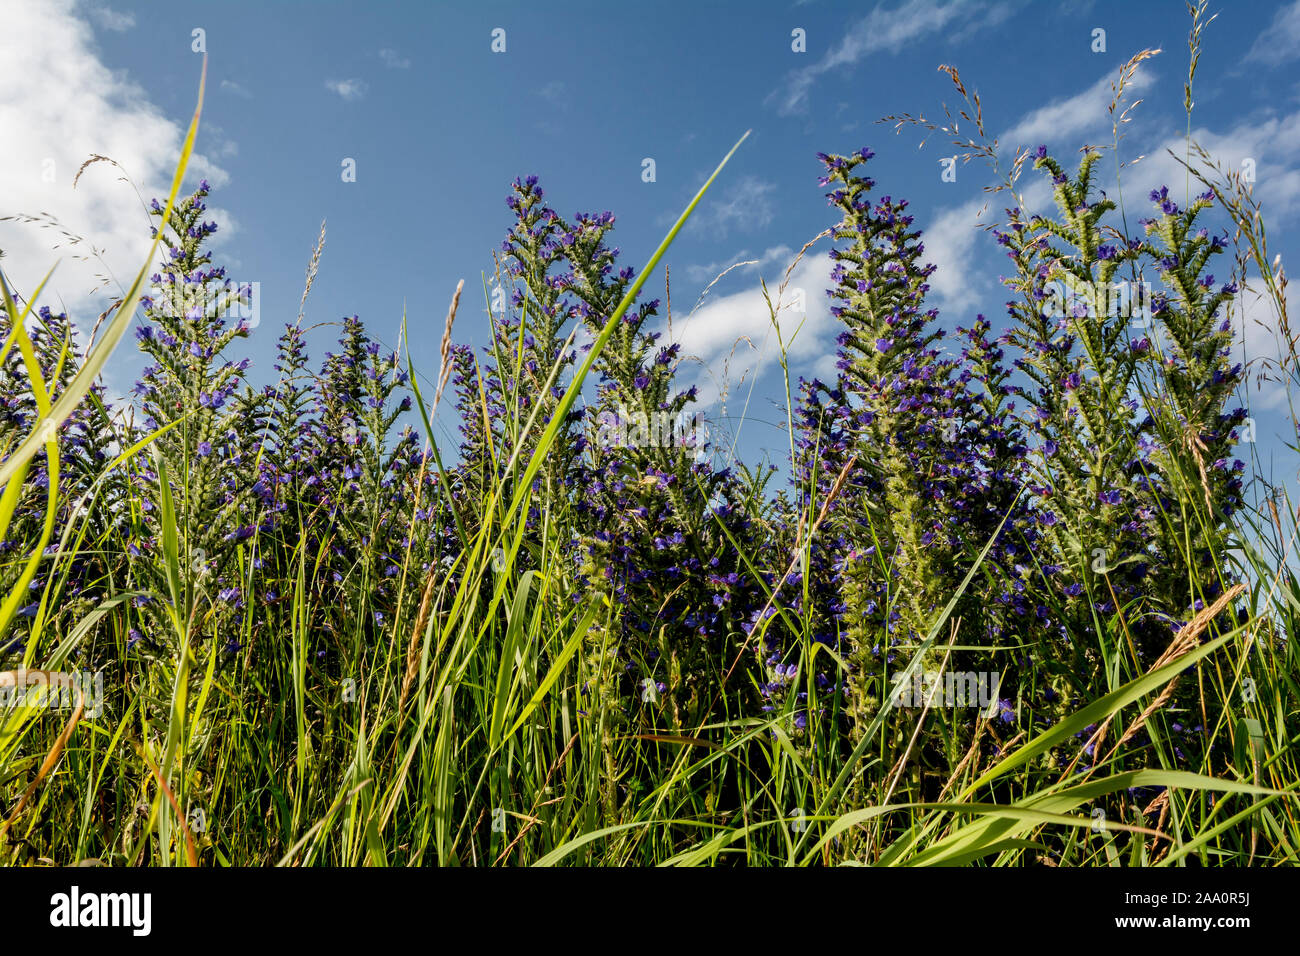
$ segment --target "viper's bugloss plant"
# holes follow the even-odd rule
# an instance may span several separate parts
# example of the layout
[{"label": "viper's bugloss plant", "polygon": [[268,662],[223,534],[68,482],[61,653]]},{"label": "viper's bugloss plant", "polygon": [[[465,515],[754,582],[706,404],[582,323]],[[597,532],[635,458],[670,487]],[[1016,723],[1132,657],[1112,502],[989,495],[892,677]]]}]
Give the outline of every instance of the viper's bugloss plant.
[{"label": "viper's bugloss plant", "polygon": [[[620,610],[612,652],[617,681],[605,687],[631,711],[652,700],[667,702],[671,725],[678,730],[700,725],[722,703],[720,663],[735,651],[756,591],[724,529],[748,538],[748,524],[731,473],[712,464],[706,423],[687,414],[695,399],[695,389],[675,386],[680,346],[658,344],[662,333],[645,329],[658,312],[659,300],[648,300],[628,310],[596,365],[599,375],[595,400],[589,409],[585,486],[577,507],[582,579],[605,591]],[[576,304],[572,312],[594,333],[606,322],[634,279],[632,268],[617,269],[619,250],[605,243],[615,217],[579,215],[565,248]]]},{"label": "viper's bugloss plant", "polygon": [[[205,180],[164,219],[164,206],[155,199],[150,210],[167,251],[162,269],[150,278],[154,288],[142,301],[144,317],[135,331],[140,350],[151,359],[135,388],[143,428],[132,437],[161,432],[154,440],[155,467],[141,467],[136,475],[139,491],[131,517],[131,552],[161,554],[164,535],[177,534],[181,592],[167,598],[185,602],[175,612],[187,616],[200,598],[237,610],[242,603],[242,586],[235,562],[239,546],[256,532],[254,527],[243,522],[255,477],[254,447],[244,424],[248,413],[238,396],[249,361],[226,358],[225,352],[232,342],[249,334],[248,322],[239,315],[249,303],[252,287],[227,283],[225,267],[213,265],[206,245],[218,226],[203,219],[209,187]],[[158,564],[139,563],[138,587],[165,592]],[[150,639],[159,644],[171,629],[159,625]],[[164,516],[163,495],[170,497],[171,516]],[[162,481],[171,485],[166,493],[159,487]]]},{"label": "viper's bugloss plant", "polygon": [[1234,404],[1243,379],[1243,367],[1232,359],[1234,331],[1229,311],[1239,287],[1236,279],[1219,284],[1207,270],[1227,247],[1227,239],[1196,225],[1215,205],[1212,191],[1198,195],[1182,210],[1163,187],[1150,195],[1160,214],[1146,221],[1147,248],[1164,286],[1153,298],[1152,311],[1163,333],[1154,357],[1159,363],[1158,389],[1147,418],[1155,443],[1153,462],[1165,485],[1160,503],[1158,586],[1160,599],[1176,612],[1195,611],[1218,596],[1228,582],[1223,577],[1229,521],[1242,504],[1244,462],[1235,457],[1239,428],[1246,420],[1246,408]]},{"label": "viper's bugloss plant", "polygon": [[[967,340],[959,356],[944,356],[938,347],[945,334],[923,302],[934,267],[923,263],[924,248],[904,200],[868,198],[875,183],[855,170],[874,155],[867,148],[849,156],[822,155],[829,200],[844,216],[834,229],[832,312],[845,326],[839,337],[838,377],[834,385],[807,383],[802,394],[799,476],[806,509],[830,507],[828,534],[813,547],[809,571],[836,596],[820,602],[829,614],[813,635],[841,651],[852,664],[848,679],[852,722],[861,733],[884,701],[889,666],[908,661],[986,542],[995,539],[986,578],[963,607],[964,644],[995,644],[1023,620],[1047,615],[1023,591],[1022,577],[1038,533],[1020,505],[1025,445],[1016,419],[1001,348],[989,339],[990,325],[981,315],[962,335]],[[932,667],[939,657],[932,650],[923,663]]]},{"label": "viper's bugloss plant", "polygon": [[[714,467],[708,456],[707,426],[687,416],[696,390],[675,387],[679,346],[658,346],[659,332],[645,328],[658,313],[658,300],[647,300],[628,308],[593,366],[598,376],[590,404],[568,414],[533,485],[528,519],[530,543],[517,568],[536,568],[545,540],[562,541],[563,565],[554,569],[570,587],[569,606],[586,604],[593,594],[609,602],[609,619],[587,633],[585,662],[592,672],[579,693],[598,720],[608,785],[602,789],[605,817],[613,819],[626,796],[650,783],[628,774],[636,755],[616,753],[615,739],[637,730],[688,733],[729,712],[748,689],[742,678],[726,689],[727,661],[740,653],[746,620],[761,588],[744,569],[736,542],[749,536],[750,508],[728,470]],[[549,417],[568,386],[571,369],[591,343],[574,346],[579,335],[596,339],[633,283],[634,271],[618,266],[619,251],[605,241],[614,224],[613,214],[578,214],[568,223],[545,204],[535,176],[516,180],[507,202],[516,219],[503,246],[505,273],[514,286],[505,315],[492,314],[492,342],[480,363],[463,347],[452,355],[463,440],[459,478],[467,487],[486,488],[518,456],[531,454],[538,428],[527,429],[534,416]]]},{"label": "viper's bugloss plant", "polygon": [[1144,222],[1146,237],[1127,238],[1105,221],[1115,202],[1098,196],[1093,176],[1099,153],[1088,151],[1072,179],[1040,146],[1033,164],[1052,178],[1059,218],[1025,217],[1015,208],[999,238],[1016,267],[1007,284],[1019,297],[1007,304],[1013,325],[1008,337],[1023,351],[1016,364],[1031,384],[1020,389],[1033,412],[1029,424],[1040,441],[1031,461],[1040,526],[1067,573],[1057,576],[1064,613],[1080,627],[1096,630],[1099,618],[1132,601],[1157,615],[1139,617],[1145,650],[1157,653],[1169,636],[1167,622],[1183,621],[1223,591],[1224,522],[1240,504],[1241,480],[1229,456],[1244,409],[1224,410],[1241,381],[1241,369],[1230,362],[1232,331],[1225,309],[1237,287],[1231,282],[1218,287],[1205,267],[1226,241],[1193,225],[1211,205],[1211,195],[1197,197],[1185,211],[1170,199],[1167,188],[1151,193],[1158,215]]}]

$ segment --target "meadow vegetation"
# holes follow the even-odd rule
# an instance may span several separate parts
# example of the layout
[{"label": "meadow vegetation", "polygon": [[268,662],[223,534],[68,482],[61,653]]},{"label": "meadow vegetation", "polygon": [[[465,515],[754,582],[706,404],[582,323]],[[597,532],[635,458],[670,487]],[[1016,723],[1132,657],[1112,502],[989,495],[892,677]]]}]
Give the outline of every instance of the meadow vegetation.
[{"label": "meadow vegetation", "polygon": [[[949,71],[966,109],[935,130],[992,165],[1008,208],[990,239],[1006,251],[1008,301],[979,316],[941,316],[926,300],[932,268],[907,203],[870,179],[872,151],[819,155],[830,210],[819,250],[831,246],[830,308],[839,325],[833,380],[795,380],[783,353],[787,443],[764,462],[740,462],[677,375],[688,355],[656,331],[667,307],[642,288],[713,177],[639,272],[620,260],[611,213],[561,216],[532,175],[510,185],[503,244],[485,289],[490,345],[458,344],[456,289],[435,377],[422,381],[407,354],[382,347],[356,315],[342,319],[333,351],[309,356],[303,311],[282,326],[272,385],[252,387],[239,352],[247,294],[209,257],[208,184],[181,195],[197,114],[169,197],[154,204],[150,263],[86,348],[85,330],[5,286],[0,403],[0,858],[10,865],[496,865],[500,864],[1283,865],[1299,855],[1296,508],[1249,460],[1248,370],[1233,358],[1243,283],[1252,271],[1287,343],[1285,275],[1271,257],[1250,185],[1188,144],[1186,181],[1151,192],[1139,222],[1122,209],[1124,85],[1118,81],[1114,143],[1062,157],[1042,147],[1003,158],[984,134],[981,105]],[[130,328],[148,363],[127,407],[108,405],[96,377]],[[1050,188],[1055,208],[1031,214],[1021,196],[1035,176]],[[789,306],[786,283],[762,291],[778,331]],[[104,699],[94,708],[74,674],[99,674]],[[434,418],[455,417],[460,440],[439,445]],[[1299,380],[1291,352],[1268,371],[1276,380]]]}]

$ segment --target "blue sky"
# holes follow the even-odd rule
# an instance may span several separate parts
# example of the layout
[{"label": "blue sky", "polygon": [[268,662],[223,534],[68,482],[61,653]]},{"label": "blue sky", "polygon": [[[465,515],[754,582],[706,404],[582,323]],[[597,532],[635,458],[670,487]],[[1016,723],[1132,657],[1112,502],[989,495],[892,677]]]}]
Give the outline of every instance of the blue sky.
[{"label": "blue sky", "polygon": [[[309,324],[358,313],[376,338],[395,346],[405,306],[416,367],[434,379],[446,307],[458,279],[467,280],[455,338],[481,345],[487,337],[481,279],[510,222],[504,198],[515,175],[537,174],[558,212],[613,210],[625,263],[640,268],[678,212],[741,133],[754,131],[665,261],[672,274],[674,333],[698,360],[682,368],[721,420],[746,419],[738,443],[745,461],[782,454],[780,373],[757,281],[778,282],[796,251],[831,222],[814,153],[873,148],[877,192],[909,197],[937,271],[931,299],[949,328],[985,312],[999,327],[1005,314],[1000,249],[977,227],[991,173],[976,163],[958,166],[956,182],[943,182],[941,160],[956,152],[940,134],[918,150],[921,134],[875,121],[904,111],[936,119],[958,100],[939,64],[953,64],[982,100],[985,124],[1009,162],[1015,147],[1043,144],[1065,158],[1085,142],[1109,143],[1111,84],[1125,60],[1144,48],[1164,51],[1141,66],[1130,97],[1143,99],[1126,131],[1123,158],[1148,157],[1124,173],[1130,217],[1147,215],[1146,188],[1183,179],[1164,149],[1183,145],[1188,19],[1183,3],[891,0],[887,2],[435,3],[89,3],[0,1],[7,28],[0,40],[0,215],[47,212],[87,242],[52,250],[58,232],[29,223],[0,222],[5,272],[26,290],[61,255],[49,300],[91,320],[108,300],[95,275],[124,285],[148,242],[147,222],[134,192],[108,165],[91,166],[74,191],[71,174],[93,152],[121,161],[145,199],[162,193],[196,94],[202,56],[192,50],[198,28],[208,55],[208,93],[194,174],[214,183],[211,204],[222,227],[213,257],[236,279],[261,284],[260,324],[240,347],[253,359],[253,380],[265,382],[278,329],[297,315],[305,268],[323,218],[329,222],[322,267],[306,309]],[[1234,169],[1253,158],[1273,249],[1290,261],[1300,198],[1300,3],[1215,3],[1195,86],[1194,137]],[[791,282],[807,291],[808,312],[790,350],[794,375],[826,373],[837,329],[825,309],[825,241],[803,260]],[[1251,397],[1266,448],[1293,437],[1279,390],[1266,388]],[[1242,349],[1251,357],[1274,350],[1267,309],[1247,303]],[[127,341],[113,362],[109,383],[124,390],[143,363]],[[687,316],[716,273],[743,259],[759,263],[732,272]],[[317,361],[335,331],[325,328],[311,338]],[[87,263],[73,258],[89,244],[103,253]],[[650,295],[663,297],[663,270],[649,281]],[[341,177],[344,159],[356,161],[356,182]],[[505,53],[490,49],[497,28],[505,31]],[[642,181],[644,159],[655,161],[655,182]],[[792,50],[796,28],[806,35],[806,51]],[[1093,52],[1097,29],[1105,30],[1105,52]],[[995,196],[984,222],[1002,210]]]}]

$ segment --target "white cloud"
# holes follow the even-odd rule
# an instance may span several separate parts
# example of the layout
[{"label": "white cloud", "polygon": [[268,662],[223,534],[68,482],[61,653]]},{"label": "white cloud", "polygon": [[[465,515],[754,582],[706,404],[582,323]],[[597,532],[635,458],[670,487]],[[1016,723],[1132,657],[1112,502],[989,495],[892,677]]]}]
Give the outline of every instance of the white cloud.
[{"label": "white cloud", "polygon": [[974,261],[979,244],[990,241],[979,225],[988,220],[980,218],[981,210],[995,208],[993,203],[977,197],[961,205],[940,211],[923,231],[922,240],[925,248],[922,258],[936,267],[929,280],[930,293],[939,309],[961,314],[988,300],[992,284],[984,270],[975,268]]},{"label": "white cloud", "polygon": [[362,80],[354,78],[343,80],[326,80],[325,88],[337,94],[346,101],[353,102],[363,98],[368,89],[368,84]]},{"label": "white cloud", "polygon": [[[978,32],[1001,24],[1012,17],[1024,5],[1023,0],[1002,0],[981,9],[979,16],[971,19],[965,26],[957,28],[949,37],[953,43],[965,42]],[[1058,12],[1064,20],[1067,11],[1063,9]]]},{"label": "white cloud", "polygon": [[[1300,156],[1300,111],[1284,114],[1271,111],[1243,119],[1223,132],[1200,127],[1193,130],[1191,138],[1225,169],[1240,170],[1247,159],[1254,162],[1256,180],[1255,195],[1262,203],[1267,222],[1284,220],[1300,212],[1300,167],[1293,165],[1295,156]],[[1065,157],[1085,142],[1105,146],[1112,140],[1112,118],[1107,111],[1113,96],[1111,85],[1116,76],[1113,72],[1103,76],[1084,91],[1033,110],[998,137],[999,150],[1009,157],[1017,146],[1032,148],[1044,142],[1069,170]],[[1126,164],[1122,181],[1124,196],[1139,197],[1144,204],[1149,190],[1168,184],[1182,202],[1187,175],[1185,169],[1170,153],[1187,158],[1186,135],[1177,132],[1162,139],[1148,139],[1140,150],[1131,136],[1121,147]],[[1042,212],[1052,199],[1044,177],[1033,173],[1027,165],[1019,186],[1029,208]],[[1126,89],[1125,103],[1132,103],[1155,82],[1154,74],[1140,66]],[[1193,194],[1203,191],[1203,187],[1193,178],[1188,186]],[[1114,190],[1105,181],[1109,176],[1097,180],[1103,189]],[[1193,165],[1204,165],[1193,153]],[[1292,7],[1300,11],[1300,0]],[[1296,13],[1299,32],[1300,12]]]},{"label": "white cloud", "polygon": [[231,158],[239,155],[239,143],[227,135],[225,128],[212,123],[202,125],[201,134],[207,146],[207,151],[210,156],[219,160]]},{"label": "white cloud", "polygon": [[388,68],[393,69],[409,69],[411,65],[411,60],[400,55],[396,50],[390,49],[380,49],[378,55]]},{"label": "white cloud", "polygon": [[238,82],[228,79],[222,79],[219,86],[221,90],[246,99],[251,99],[253,94]]},{"label": "white cloud", "polygon": [[[1245,160],[1253,160],[1256,180],[1253,193],[1262,207],[1266,225],[1270,226],[1300,214],[1300,170],[1294,164],[1300,153],[1300,110],[1286,115],[1270,115],[1246,119],[1220,133],[1201,127],[1193,130],[1192,137],[1224,170],[1242,170]],[[1170,152],[1187,159],[1186,142],[1184,136],[1171,136],[1150,150],[1142,162],[1126,171],[1126,189],[1138,190],[1144,202],[1149,191],[1163,185],[1170,186],[1172,194],[1182,203],[1187,175],[1185,168]],[[1194,177],[1188,186],[1193,194],[1202,192],[1204,187]],[[1192,164],[1199,167],[1205,164],[1193,153]]]},{"label": "white cloud", "polygon": [[[1014,126],[998,137],[999,148],[1011,156],[1017,147],[1035,148],[1040,144],[1048,144],[1051,151],[1060,154],[1067,143],[1072,145],[1091,134],[1095,144],[1112,141],[1113,120],[1108,111],[1114,95],[1112,85],[1118,78],[1118,73],[1112,70],[1100,78],[1089,88],[1071,97],[1056,100],[1027,114]],[[1126,104],[1130,104],[1155,80],[1150,71],[1139,66],[1125,89],[1125,101],[1117,109],[1122,112]]]},{"label": "white cloud", "polygon": [[[674,320],[670,340],[681,344],[683,361],[678,374],[684,384],[697,384],[702,409],[724,400],[728,402],[748,391],[754,381],[776,365],[780,352],[779,340],[759,284],[754,280],[749,289],[724,296],[710,297],[692,315]],[[839,324],[829,312],[830,303],[823,291],[830,286],[830,255],[808,253],[792,271],[782,302],[776,303],[777,291],[793,256],[777,257],[772,249],[762,257],[772,266],[765,277],[775,305],[779,305],[778,322],[791,361],[792,375],[811,374],[834,376],[834,340]]]},{"label": "white cloud", "polygon": [[770,194],[776,190],[775,184],[748,174],[725,188],[714,198],[706,198],[688,221],[686,228],[689,232],[712,234],[716,239],[723,239],[734,229],[747,230],[761,229],[771,222],[774,214]]},{"label": "white cloud", "polygon": [[[0,216],[49,214],[68,232],[85,240],[75,243],[56,229],[16,221],[0,222],[1,263],[12,286],[29,293],[54,263],[59,263],[41,302],[70,313],[84,328],[128,286],[148,249],[150,220],[138,197],[165,196],[179,155],[188,112],[174,119],[164,114],[125,72],[111,70],[99,60],[89,23],[78,18],[72,0],[52,0],[38,4],[0,0],[0,64],[0,129],[4,130],[5,147],[0,152]],[[206,156],[193,157],[186,183],[191,188],[202,176],[218,187],[229,177]],[[135,187],[122,181],[122,171],[104,162],[87,167],[74,191],[73,182],[79,167],[94,153],[110,157],[128,172]],[[223,226],[217,236],[224,239],[231,231],[230,219],[214,208],[210,214]]]},{"label": "white cloud", "polygon": [[1276,66],[1300,57],[1300,0],[1278,10],[1269,26],[1264,29],[1256,39],[1246,57],[1244,62],[1258,62],[1270,66]]},{"label": "white cloud", "polygon": [[982,3],[941,3],[936,0],[907,0],[890,10],[880,6],[850,26],[842,39],[815,63],[791,72],[784,87],[773,92],[767,102],[774,103],[782,116],[806,111],[809,92],[819,76],[838,67],[855,64],[871,54],[897,51],[907,44],[946,29],[956,21],[970,18],[984,7]]},{"label": "white cloud", "polygon": [[133,28],[137,24],[133,13],[116,11],[106,6],[96,5],[88,5],[85,12],[100,28],[113,32],[125,32]]}]

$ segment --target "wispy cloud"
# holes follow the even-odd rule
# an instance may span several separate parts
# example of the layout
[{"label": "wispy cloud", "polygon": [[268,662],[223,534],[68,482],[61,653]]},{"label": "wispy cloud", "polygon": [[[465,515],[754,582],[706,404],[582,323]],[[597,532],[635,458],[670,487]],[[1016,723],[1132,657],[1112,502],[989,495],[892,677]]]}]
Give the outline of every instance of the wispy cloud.
[{"label": "wispy cloud", "polygon": [[[999,146],[1010,154],[1017,147],[1033,148],[1043,143],[1059,152],[1066,142],[1076,140],[1082,135],[1104,133],[1109,141],[1113,121],[1108,111],[1114,96],[1113,84],[1118,76],[1112,69],[1086,89],[1072,96],[1055,100],[1030,112],[998,138]],[[1125,103],[1132,103],[1137,95],[1152,85],[1155,79],[1151,71],[1140,65],[1125,89]]]},{"label": "wispy cloud", "polygon": [[981,2],[959,3],[942,3],[937,0],[907,0],[892,9],[879,6],[850,26],[845,34],[822,58],[810,65],[790,72],[784,86],[769,95],[767,102],[774,105],[782,116],[806,111],[810,90],[820,76],[836,68],[855,64],[871,54],[883,52],[896,52],[905,45],[950,28],[958,23],[972,19],[985,5]]},{"label": "wispy cloud", "polygon": [[[756,279],[743,291],[710,298],[685,319],[674,319],[671,340],[682,344],[683,364],[678,374],[684,384],[697,385],[702,408],[730,400],[776,365],[781,349],[767,304]],[[835,356],[825,343],[833,340],[837,323],[829,313],[829,301],[822,292],[830,283],[831,260],[828,254],[808,254],[793,270],[783,298],[778,304],[778,324],[795,372],[833,376]],[[768,250],[758,258],[768,264],[764,274],[774,300],[791,258],[788,246]]]},{"label": "wispy cloud", "polygon": [[136,21],[134,14],[127,12],[121,12],[102,5],[91,5],[86,8],[86,13],[93,22],[101,28],[113,32],[125,32],[135,27]]},{"label": "wispy cloud", "polygon": [[393,49],[386,48],[379,50],[378,55],[387,67],[391,69],[409,69],[411,65],[411,60],[403,56]]},{"label": "wispy cloud", "polygon": [[553,80],[536,89],[536,94],[563,111],[569,109],[571,105],[571,97],[566,83],[559,80]]},{"label": "wispy cloud", "polygon": [[250,91],[237,82],[229,79],[222,79],[220,83],[220,90],[242,98],[251,99],[252,95]]},{"label": "wispy cloud", "polygon": [[1267,66],[1277,66],[1300,57],[1300,0],[1296,1],[1276,11],[1271,23],[1258,35],[1244,61],[1261,63]]},{"label": "wispy cloud", "polygon": [[346,101],[357,101],[363,98],[368,89],[368,84],[362,80],[353,78],[344,80],[326,80],[325,85],[326,89],[337,94]]},{"label": "wispy cloud", "polygon": [[731,275],[737,275],[765,269],[772,265],[790,264],[795,252],[789,245],[781,245],[767,249],[765,252],[752,256],[748,250],[742,250],[727,261],[718,261],[700,265],[689,265],[684,270],[689,280],[702,286],[709,283],[731,268]]},{"label": "wispy cloud", "polygon": [[715,239],[722,239],[734,231],[747,231],[763,228],[771,222],[774,214],[771,194],[775,192],[776,185],[752,175],[746,175],[725,189],[713,200],[706,199],[689,221],[686,229],[692,232],[712,235]]},{"label": "wispy cloud", "polygon": [[[1267,114],[1245,119],[1226,129],[1216,130],[1201,127],[1192,129],[1192,140],[1205,150],[1215,164],[1228,171],[1241,171],[1247,160],[1253,161],[1255,175],[1254,196],[1261,205],[1266,225],[1271,228],[1300,216],[1300,110],[1284,114]],[[1151,144],[1142,162],[1127,169],[1125,191],[1138,193],[1144,202],[1150,190],[1167,184],[1181,201],[1187,178],[1186,168],[1175,157],[1186,157],[1187,149],[1184,135],[1172,135]],[[1205,188],[1193,178],[1188,186],[1193,193]],[[1193,166],[1204,166],[1203,162],[1193,155]]]},{"label": "wispy cloud", "polygon": [[205,150],[218,159],[225,159],[238,156],[239,152],[238,142],[226,134],[226,128],[211,122],[201,129],[200,140]]}]

